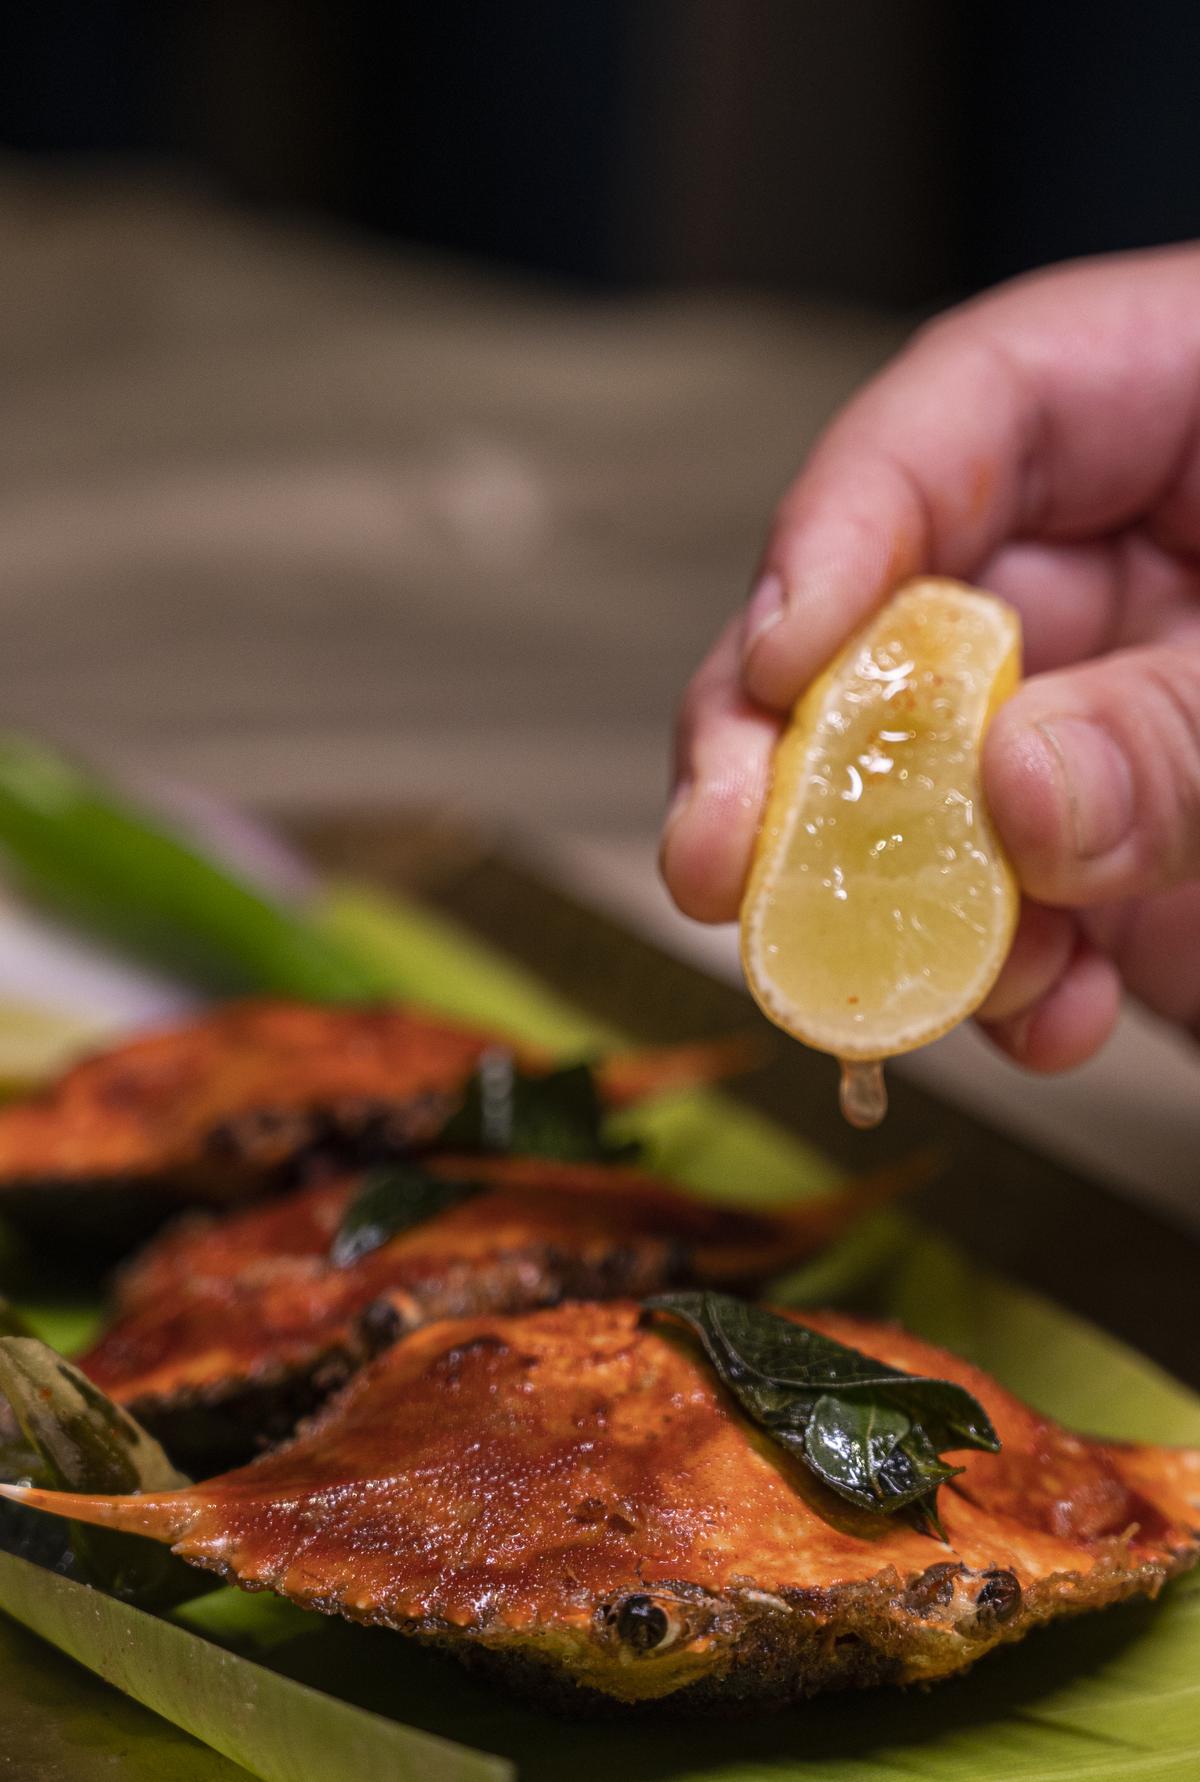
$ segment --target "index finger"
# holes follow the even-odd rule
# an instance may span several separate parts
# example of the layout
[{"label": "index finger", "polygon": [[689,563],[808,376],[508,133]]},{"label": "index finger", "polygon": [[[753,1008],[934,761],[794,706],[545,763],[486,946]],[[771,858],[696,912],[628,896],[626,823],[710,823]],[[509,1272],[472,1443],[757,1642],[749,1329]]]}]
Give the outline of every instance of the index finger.
[{"label": "index finger", "polygon": [[[777,710],[787,709],[815,674],[897,583],[919,570],[971,578],[1006,540],[1028,538],[1070,541],[1104,535],[1148,516],[1172,514],[1171,492],[1194,474],[1200,363],[1200,254],[1189,248],[1066,267],[1016,283],[960,309],[927,329],[836,420],[779,506],[764,558],[762,587],[783,597],[755,602],[747,629],[742,675],[750,696]],[[1102,630],[1095,614],[1078,614],[1081,635]]]}]

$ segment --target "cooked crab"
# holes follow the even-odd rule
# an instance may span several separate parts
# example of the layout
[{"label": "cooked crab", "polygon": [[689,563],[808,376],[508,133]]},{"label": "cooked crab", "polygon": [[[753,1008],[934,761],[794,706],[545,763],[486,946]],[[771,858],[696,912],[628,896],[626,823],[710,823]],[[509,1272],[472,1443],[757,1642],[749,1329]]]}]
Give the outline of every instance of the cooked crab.
[{"label": "cooked crab", "polygon": [[468,1177],[489,1185],[479,1194],[397,1234],[343,1267],[330,1255],[336,1232],[363,1183],[356,1176],[331,1180],[219,1219],[194,1214],[160,1236],[118,1276],[115,1319],[78,1365],[112,1397],[132,1410],[194,1474],[241,1457],[283,1436],[366,1359],[401,1332],[436,1318],[489,1311],[519,1311],[569,1298],[646,1294],[677,1283],[744,1284],[763,1280],[819,1250],[868,1209],[904,1186],[913,1172],[895,1171],[771,1212],[720,1208],[628,1168],[520,1158],[430,1156],[421,1166],[436,1178]]},{"label": "cooked crab", "polygon": [[[436,1128],[486,1048],[512,1044],[497,1035],[406,1006],[352,1007],[252,1000],[223,1004],[179,1026],[138,1038],[82,1060],[42,1092],[0,1109],[0,1212],[63,1239],[74,1226],[118,1249],[189,1201],[227,1204],[263,1187],[282,1166],[316,1146],[387,1153]],[[612,1057],[597,1068],[600,1088],[612,1106],[722,1074],[745,1062],[745,1043],[735,1040]],[[517,1045],[516,1054],[533,1069],[550,1063],[534,1049]]]},{"label": "cooked crab", "polygon": [[5,1486],[17,1502],[169,1543],[183,1557],[249,1589],[271,1589],[299,1604],[503,1662],[513,1679],[584,1699],[789,1700],[823,1689],[935,1680],[966,1668],[990,1649],[1054,1618],[1148,1593],[1195,1560],[1200,1542],[1200,1452],[1089,1441],[1036,1414],[972,1366],[892,1327],[828,1313],[804,1317],[811,1327],[895,1367],[960,1383],[984,1405],[1004,1445],[998,1454],[973,1452],[939,1498],[944,1540],[836,1499],[741,1413],[691,1338],[673,1325],[649,1324],[634,1303],[574,1304],[517,1317],[479,1316],[428,1324],[376,1359],[295,1441],[239,1471],[181,1490],[130,1497],[81,1496]]}]

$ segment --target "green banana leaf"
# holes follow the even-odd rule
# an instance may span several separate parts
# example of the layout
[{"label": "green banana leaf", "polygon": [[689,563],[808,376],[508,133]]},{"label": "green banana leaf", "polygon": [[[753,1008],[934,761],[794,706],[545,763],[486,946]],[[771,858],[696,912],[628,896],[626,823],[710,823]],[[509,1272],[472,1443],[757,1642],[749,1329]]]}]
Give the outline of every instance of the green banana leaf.
[{"label": "green banana leaf", "polygon": [[[931,1690],[818,1700],[796,1711],[727,1722],[689,1719],[661,1709],[626,1720],[574,1722],[527,1709],[492,1685],[388,1633],[325,1620],[267,1597],[219,1590],[156,1620],[88,1592],[86,1610],[43,1574],[16,1574],[20,1561],[0,1559],[0,1604],[131,1693],[262,1777],[419,1776],[433,1782],[469,1775],[470,1750],[508,1760],[530,1782],[867,1782],[1193,1782],[1200,1773],[1200,1583],[1182,1579],[1155,1604],[1132,1604],[1055,1627],[988,1658],[972,1674]],[[978,1270],[957,1250],[891,1211],[780,1286],[795,1302],[848,1293],[971,1356],[1032,1402],[1082,1428],[1146,1439],[1200,1443],[1200,1400],[1116,1342],[1046,1301]],[[330,936],[413,996],[517,1031],[570,1054],[615,1039],[436,916],[364,892],[337,891],[322,917]],[[751,1198],[819,1191],[834,1173],[813,1151],[710,1091],[678,1096],[635,1117],[657,1161],[705,1193]],[[378,1717],[356,1723],[355,1769],[325,1767],[352,1707]],[[386,1746],[411,1731],[456,1742],[424,1752],[420,1770]],[[263,1679],[306,1685],[304,1722]],[[240,1701],[253,1686],[255,1746],[245,1745]],[[223,1686],[190,1690],[189,1680],[223,1664]],[[52,1340],[63,1309],[42,1307],[37,1328]]]},{"label": "green banana leaf", "polygon": [[0,1670],[3,1710],[0,1726],[0,1774],[43,1782],[167,1782],[248,1782],[250,1772],[108,1686],[12,1620],[0,1618]]},{"label": "green banana leaf", "polygon": [[266,1782],[359,1782],[368,1775],[395,1777],[396,1782],[425,1782],[434,1775],[448,1782],[506,1782],[511,1772],[505,1763],[388,1720],[379,1719],[255,1664],[187,1631],[86,1586],[41,1570],[10,1554],[0,1553],[0,1603],[18,1620],[185,1731],[194,1734]]},{"label": "green banana leaf", "polygon": [[287,909],[180,839],[168,826],[133,805],[94,774],[35,739],[20,735],[0,735],[0,856],[8,874],[36,901],[129,951],[225,993],[255,988],[334,1001],[378,996],[385,989],[372,974],[364,954],[344,955],[333,938],[316,930],[302,910]]}]

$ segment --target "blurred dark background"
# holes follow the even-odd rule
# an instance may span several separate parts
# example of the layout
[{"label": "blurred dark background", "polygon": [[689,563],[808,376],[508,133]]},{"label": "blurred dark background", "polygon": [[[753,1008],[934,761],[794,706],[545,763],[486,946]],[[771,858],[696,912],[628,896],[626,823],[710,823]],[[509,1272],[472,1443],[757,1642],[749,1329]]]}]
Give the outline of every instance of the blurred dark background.
[{"label": "blurred dark background", "polygon": [[1052,0],[452,0],[393,6],[354,0],[41,0],[7,10],[0,70],[0,145],[37,155],[149,155],[186,166],[233,200],[332,217],[391,235],[596,286],[745,285],[907,306],[932,304],[1051,258],[1200,234],[1200,9],[1193,0]]}]

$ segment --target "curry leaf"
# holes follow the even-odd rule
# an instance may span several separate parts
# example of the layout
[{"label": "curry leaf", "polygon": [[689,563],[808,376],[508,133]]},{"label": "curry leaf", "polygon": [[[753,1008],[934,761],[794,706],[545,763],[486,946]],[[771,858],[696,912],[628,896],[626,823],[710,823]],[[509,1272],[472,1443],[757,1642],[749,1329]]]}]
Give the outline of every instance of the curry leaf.
[{"label": "curry leaf", "polygon": [[[448,1153],[516,1155],[571,1161],[611,1161],[628,1155],[632,1147],[615,1148],[604,1139],[604,1109],[592,1069],[582,1063],[538,1075],[519,1071],[510,1052],[494,1048],[484,1053],[468,1083],[463,1102],[438,1133],[433,1149]],[[349,1266],[396,1235],[479,1192],[481,1184],[433,1176],[414,1160],[373,1170],[344,1217],[332,1245],[331,1256],[336,1266]]]},{"label": "curry leaf", "polygon": [[485,1053],[469,1082],[464,1101],[440,1133],[437,1146],[444,1150],[526,1155],[572,1161],[598,1161],[628,1155],[629,1147],[618,1149],[605,1141],[604,1110],[594,1074],[587,1064],[576,1064],[538,1075],[522,1072],[508,1052],[492,1049]]},{"label": "curry leaf", "polygon": [[[42,1342],[26,1337],[0,1338],[0,1390],[15,1415],[39,1480],[59,1490],[124,1493],[173,1489],[190,1481],[173,1467],[160,1445],[124,1410],[113,1403],[94,1384]],[[4,1527],[10,1546],[59,1570],[67,1570],[128,1600],[157,1605],[177,1601],[206,1587],[193,1571],[163,1548],[133,1536],[71,1524],[70,1555],[28,1546],[23,1525],[10,1517]]]},{"label": "curry leaf", "polygon": [[912,1506],[918,1516],[936,1527],[936,1489],[961,1470],[940,1459],[942,1449],[976,1448],[996,1452],[1000,1443],[982,1405],[954,1382],[910,1375],[764,1308],[719,1292],[687,1292],[657,1296],[644,1302],[647,1310],[669,1312],[696,1333],[720,1378],[753,1420],[840,1496],[861,1508],[887,1514]]},{"label": "curry leaf", "polygon": [[814,1404],[804,1435],[804,1456],[813,1471],[832,1489],[860,1504],[889,1512],[920,1501],[963,1469],[945,1465],[923,1427],[895,1406],[871,1397],[825,1394]]},{"label": "curry leaf", "polygon": [[347,1208],[331,1246],[331,1259],[336,1267],[348,1267],[399,1234],[481,1192],[482,1183],[436,1177],[415,1164],[404,1163],[379,1168],[368,1173],[361,1190]]}]

